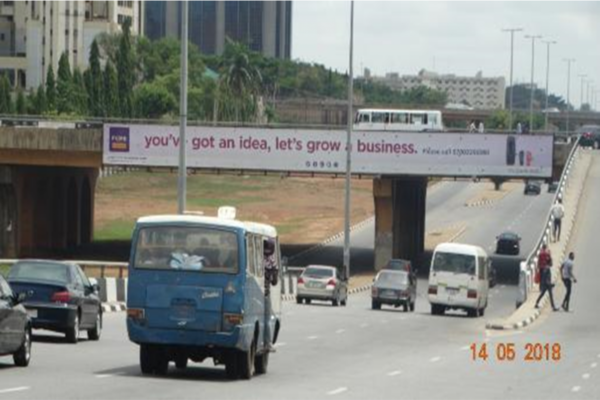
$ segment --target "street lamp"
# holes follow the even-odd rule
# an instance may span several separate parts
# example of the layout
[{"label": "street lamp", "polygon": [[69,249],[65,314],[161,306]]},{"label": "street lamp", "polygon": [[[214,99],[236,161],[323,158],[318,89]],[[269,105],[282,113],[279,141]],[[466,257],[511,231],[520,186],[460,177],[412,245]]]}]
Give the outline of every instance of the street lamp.
[{"label": "street lamp", "polygon": [[187,68],[188,64],[187,60],[188,48],[188,1],[184,1],[182,6],[181,17],[182,15],[181,36],[181,70],[180,83],[181,87],[180,92],[180,123],[179,160],[178,183],[178,214],[184,214],[186,207],[186,185],[187,173],[186,150],[187,101]]},{"label": "street lamp", "polygon": [[543,37],[540,35],[526,35],[524,38],[531,39],[532,45],[532,51],[531,74],[531,86],[530,109],[530,121],[529,128],[532,133],[533,131],[533,111],[534,89],[534,71],[535,49],[535,40]]},{"label": "street lamp", "polygon": [[583,100],[583,90],[584,78],[588,76],[585,74],[579,74],[578,77],[581,78],[580,95],[580,111],[582,110]]},{"label": "street lamp", "polygon": [[569,133],[569,129],[570,105],[570,79],[571,63],[575,61],[575,59],[571,58],[567,59],[563,59],[564,62],[567,62],[568,67],[567,70],[568,70],[567,75],[567,106],[566,125],[566,130],[567,134]]},{"label": "street lamp", "polygon": [[353,37],[354,15],[354,1],[351,1],[350,26],[350,38],[349,61],[348,103],[347,118],[347,132],[346,155],[345,195],[345,208],[344,231],[344,244],[343,257],[344,279],[349,279],[350,275],[350,207],[351,181],[351,160],[352,144],[351,140],[353,124],[353,117],[352,113],[353,109]]},{"label": "street lamp", "polygon": [[545,110],[545,130],[547,133],[548,129],[548,114],[549,114],[548,110],[549,88],[549,76],[550,54],[550,46],[551,44],[555,44],[558,42],[554,41],[543,41],[547,46],[547,61],[546,82],[546,89]]},{"label": "street lamp", "polygon": [[509,110],[509,120],[508,129],[512,131],[512,124],[513,102],[513,59],[514,37],[514,33],[522,31],[524,30],[521,28],[508,28],[501,31],[506,32],[510,32],[511,36],[511,44],[510,67],[510,79]]}]

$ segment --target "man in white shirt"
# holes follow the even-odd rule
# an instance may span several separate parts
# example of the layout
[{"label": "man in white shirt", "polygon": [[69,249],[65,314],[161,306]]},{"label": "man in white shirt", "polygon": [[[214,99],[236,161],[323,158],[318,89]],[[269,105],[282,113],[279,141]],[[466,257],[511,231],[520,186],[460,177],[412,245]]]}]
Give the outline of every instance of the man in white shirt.
[{"label": "man in white shirt", "polygon": [[562,199],[559,198],[557,203],[555,203],[551,209],[551,213],[553,220],[553,241],[555,242],[560,241],[561,226],[563,217],[565,212],[564,207],[562,204]]}]

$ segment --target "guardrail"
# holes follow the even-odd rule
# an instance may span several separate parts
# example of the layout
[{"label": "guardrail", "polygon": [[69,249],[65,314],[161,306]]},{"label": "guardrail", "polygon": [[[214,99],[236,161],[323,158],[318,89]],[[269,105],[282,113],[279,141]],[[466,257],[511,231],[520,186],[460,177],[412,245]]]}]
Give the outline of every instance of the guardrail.
[{"label": "guardrail", "polygon": [[[550,209],[546,219],[545,226],[535,247],[526,260],[521,262],[520,267],[518,290],[518,296],[516,304],[517,308],[522,304],[526,302],[530,292],[534,285],[534,278],[539,254],[543,243],[547,245],[552,233],[553,217]],[[555,194],[552,202],[552,206],[557,203],[558,199],[563,199],[565,194],[566,187],[575,159],[575,155],[579,147],[580,136],[577,136],[576,140],[570,152],[564,168]]]}]

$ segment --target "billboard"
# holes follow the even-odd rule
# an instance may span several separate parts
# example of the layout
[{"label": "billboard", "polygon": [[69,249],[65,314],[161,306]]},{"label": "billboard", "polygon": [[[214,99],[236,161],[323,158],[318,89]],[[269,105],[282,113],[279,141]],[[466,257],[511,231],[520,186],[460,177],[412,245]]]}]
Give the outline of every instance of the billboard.
[{"label": "billboard", "polygon": [[[352,172],[373,175],[401,174],[413,175],[466,176],[507,176],[548,178],[552,175],[553,148],[553,135],[470,134],[462,133],[422,133],[354,131],[352,138]],[[345,169],[346,149],[346,132],[342,130],[278,129],[262,128],[207,127],[188,127],[186,132],[187,138],[187,163],[189,168],[234,169],[301,172],[343,173]],[[175,126],[110,124],[104,126],[103,163],[109,165],[122,165],[174,167],[178,166],[179,142],[179,128]]]}]

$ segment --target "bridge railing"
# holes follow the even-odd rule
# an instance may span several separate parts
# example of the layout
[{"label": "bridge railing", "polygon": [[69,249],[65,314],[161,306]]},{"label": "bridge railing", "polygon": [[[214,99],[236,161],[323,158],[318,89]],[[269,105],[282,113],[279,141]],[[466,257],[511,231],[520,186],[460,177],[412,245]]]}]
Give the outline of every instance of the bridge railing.
[{"label": "bridge railing", "polygon": [[[516,304],[517,308],[527,300],[535,284],[535,277],[537,266],[538,257],[543,244],[548,244],[552,234],[553,217],[550,209],[544,222],[544,227],[534,249],[529,255],[526,260],[521,262],[520,266],[518,296]],[[576,157],[575,156],[579,148],[580,137],[578,136],[570,152],[564,168],[555,194],[552,202],[552,206],[556,204],[559,199],[563,199],[565,195],[566,187],[570,177]]]}]

